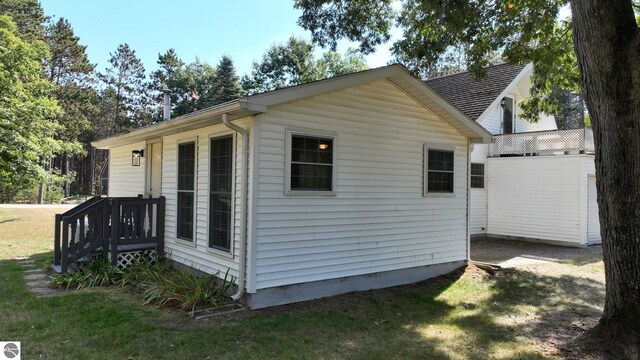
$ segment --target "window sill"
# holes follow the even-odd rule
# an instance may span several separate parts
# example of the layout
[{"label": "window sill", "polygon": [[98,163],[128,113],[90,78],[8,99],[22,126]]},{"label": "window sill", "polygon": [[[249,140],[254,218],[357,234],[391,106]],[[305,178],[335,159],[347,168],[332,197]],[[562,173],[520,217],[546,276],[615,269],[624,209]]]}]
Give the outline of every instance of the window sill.
[{"label": "window sill", "polygon": [[320,197],[335,197],[337,192],[333,191],[315,191],[293,190],[287,190],[289,191],[285,191],[285,196],[299,196]]},{"label": "window sill", "polygon": [[186,240],[178,238],[174,238],[173,241],[176,244],[188,247],[196,248],[195,240],[193,241]]},{"label": "window sill", "polygon": [[207,253],[213,255],[226,259],[231,260],[233,260],[234,256],[233,255],[233,248],[228,252],[207,246]]},{"label": "window sill", "polygon": [[424,197],[439,197],[446,198],[455,197],[455,193],[426,193],[425,195],[424,193]]}]

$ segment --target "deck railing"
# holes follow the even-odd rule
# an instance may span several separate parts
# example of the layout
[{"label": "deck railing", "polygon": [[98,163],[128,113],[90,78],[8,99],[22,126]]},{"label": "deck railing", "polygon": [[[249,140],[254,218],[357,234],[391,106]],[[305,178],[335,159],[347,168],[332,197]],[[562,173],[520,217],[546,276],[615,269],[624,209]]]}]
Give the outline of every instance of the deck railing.
[{"label": "deck railing", "polygon": [[94,197],[86,202],[64,213],[55,215],[54,248],[54,270],[61,272],[67,272],[71,264],[97,250],[102,250],[106,259],[110,255],[111,261],[116,264],[118,251],[131,251],[137,248],[150,248],[154,247],[161,253],[164,239],[164,218],[165,198],[144,198],[140,197],[120,198]]},{"label": "deck railing", "polygon": [[594,153],[593,133],[591,129],[571,129],[569,130],[559,130],[528,132],[499,135],[495,135],[493,141],[489,146],[488,157],[512,156],[537,156],[560,155]]}]

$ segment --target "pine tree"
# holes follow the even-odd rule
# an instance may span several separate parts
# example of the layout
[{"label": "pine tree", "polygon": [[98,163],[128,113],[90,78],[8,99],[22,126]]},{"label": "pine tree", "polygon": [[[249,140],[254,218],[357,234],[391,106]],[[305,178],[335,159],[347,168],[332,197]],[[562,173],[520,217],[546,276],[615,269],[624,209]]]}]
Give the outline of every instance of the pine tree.
[{"label": "pine tree", "polygon": [[216,91],[214,102],[217,104],[226,102],[237,98],[242,94],[242,89],[239,83],[239,78],[236,72],[232,59],[227,56],[223,56],[220,61],[217,67],[217,72],[215,81]]},{"label": "pine tree", "polygon": [[147,108],[151,102],[147,94],[148,87],[145,81],[145,69],[140,59],[136,56],[135,51],[130,48],[128,44],[120,44],[115,53],[110,53],[110,67],[106,68],[104,73],[99,74],[100,79],[106,87],[101,94],[102,98],[101,111],[105,123],[99,126],[102,137],[123,133],[147,124],[152,120]]}]

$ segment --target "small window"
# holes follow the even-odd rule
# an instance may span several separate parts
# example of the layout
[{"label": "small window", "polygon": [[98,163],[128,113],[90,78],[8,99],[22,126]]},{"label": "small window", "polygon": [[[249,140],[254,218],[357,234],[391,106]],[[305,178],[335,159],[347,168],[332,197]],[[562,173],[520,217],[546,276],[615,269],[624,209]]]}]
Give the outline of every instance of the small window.
[{"label": "small window", "polygon": [[329,192],[333,190],[333,171],[334,139],[329,137],[320,137],[292,134],[291,139],[290,190],[295,191],[325,191]]},{"label": "small window", "polygon": [[504,97],[503,100],[503,134],[509,134],[514,133],[514,98]]},{"label": "small window", "polygon": [[209,200],[210,204],[209,217],[209,247],[230,253],[231,241],[232,193],[233,143],[233,139],[230,135],[226,137],[210,139],[210,196]]},{"label": "small window", "polygon": [[454,152],[441,150],[427,149],[427,193],[454,193]]},{"label": "small window", "polygon": [[470,182],[471,188],[484,188],[484,171],[485,165],[482,163],[471,163],[471,184]]},{"label": "small window", "polygon": [[177,190],[177,237],[182,240],[193,241],[194,229],[194,206],[195,172],[195,142],[178,144],[178,168],[177,175],[178,179]]}]

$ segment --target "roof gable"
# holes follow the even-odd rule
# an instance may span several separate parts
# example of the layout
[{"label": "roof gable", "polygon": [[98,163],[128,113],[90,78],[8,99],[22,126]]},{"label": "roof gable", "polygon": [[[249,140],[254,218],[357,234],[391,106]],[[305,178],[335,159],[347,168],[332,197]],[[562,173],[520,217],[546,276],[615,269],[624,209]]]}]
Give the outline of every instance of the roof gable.
[{"label": "roof gable", "polygon": [[321,94],[339,90],[383,79],[387,79],[427,108],[434,112],[440,119],[456,129],[462,134],[469,138],[472,143],[489,142],[492,135],[482,127],[474,122],[408,71],[404,66],[396,64],[309,83],[263,93],[242,98],[165,121],[149,127],[135,130],[127,134],[120,135],[91,143],[98,148],[110,148],[134,142],[156,138],[179,132],[217,124],[222,122],[222,115],[227,114],[231,120],[266,112],[269,107]]},{"label": "roof gable", "polygon": [[521,65],[499,64],[487,68],[487,76],[483,78],[477,79],[471,72],[464,72],[425,80],[426,84],[471,119],[477,121],[481,116],[502,93],[514,84],[524,71],[525,69],[530,69],[530,65]]}]

